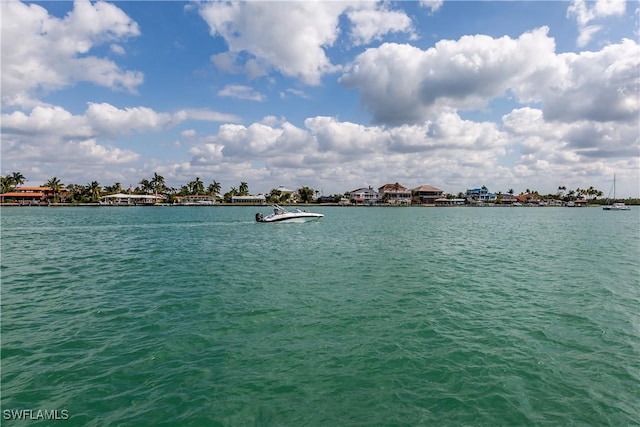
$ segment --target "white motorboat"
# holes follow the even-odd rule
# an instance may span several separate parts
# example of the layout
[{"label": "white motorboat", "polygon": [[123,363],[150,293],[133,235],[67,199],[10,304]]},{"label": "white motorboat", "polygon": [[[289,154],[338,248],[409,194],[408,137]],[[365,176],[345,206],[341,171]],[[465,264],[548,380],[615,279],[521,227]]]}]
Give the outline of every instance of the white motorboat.
[{"label": "white motorboat", "polygon": [[304,211],[297,208],[292,211],[288,211],[280,206],[274,204],[273,206],[274,212],[265,216],[261,213],[256,213],[255,218],[257,222],[266,223],[284,222],[289,223],[299,223],[317,220],[325,216],[322,214]]}]

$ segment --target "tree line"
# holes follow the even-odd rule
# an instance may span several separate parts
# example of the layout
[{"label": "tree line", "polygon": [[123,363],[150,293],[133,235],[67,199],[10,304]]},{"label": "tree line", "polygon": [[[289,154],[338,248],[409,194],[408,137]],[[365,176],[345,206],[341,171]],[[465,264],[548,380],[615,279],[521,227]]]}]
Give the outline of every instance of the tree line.
[{"label": "tree line", "polygon": [[[96,180],[85,185],[75,184],[63,184],[59,178],[53,177],[41,185],[51,189],[54,203],[62,202],[67,203],[98,203],[103,195],[122,193],[144,195],[160,195],[166,197],[167,203],[173,203],[177,198],[187,196],[209,196],[213,200],[230,203],[233,196],[250,196],[248,183],[241,181],[238,187],[231,187],[228,192],[221,194],[222,188],[220,183],[214,180],[206,186],[204,182],[198,177],[178,188],[167,186],[163,176],[155,174],[149,179],[142,179],[136,187],[130,186],[125,188],[118,182],[103,187]],[[274,188],[265,196],[268,203],[288,203],[293,197],[297,201],[308,204],[320,192],[306,186],[299,188],[295,193],[284,192]],[[25,183],[26,179],[22,173],[14,172],[5,176],[0,177],[0,193],[4,194],[15,190],[19,186]]]}]

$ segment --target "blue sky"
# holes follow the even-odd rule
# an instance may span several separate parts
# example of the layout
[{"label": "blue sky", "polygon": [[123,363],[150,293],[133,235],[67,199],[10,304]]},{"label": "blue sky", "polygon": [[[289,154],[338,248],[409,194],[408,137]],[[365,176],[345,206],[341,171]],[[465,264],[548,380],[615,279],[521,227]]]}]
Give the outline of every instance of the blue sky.
[{"label": "blue sky", "polygon": [[207,184],[217,180],[224,192],[246,181],[252,194],[263,193],[282,185],[289,188],[308,186],[327,194],[397,182],[411,188],[428,183],[453,194],[484,185],[497,192],[533,190],[554,194],[560,185],[570,189],[594,187],[607,194],[615,172],[618,196],[640,197],[640,168],[638,3],[613,1],[385,2],[341,1],[179,2],[172,1],[78,2],[34,2],[2,1],[2,174],[19,171],[35,186],[56,175],[63,183],[85,184],[96,179],[102,186],[119,182],[125,187],[160,173],[169,186],[179,187],[198,177]]}]

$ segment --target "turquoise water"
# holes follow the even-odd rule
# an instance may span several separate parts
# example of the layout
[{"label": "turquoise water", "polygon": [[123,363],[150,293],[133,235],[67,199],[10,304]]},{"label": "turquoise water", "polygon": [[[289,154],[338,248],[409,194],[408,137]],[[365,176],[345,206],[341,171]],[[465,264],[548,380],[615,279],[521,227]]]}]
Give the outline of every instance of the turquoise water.
[{"label": "turquoise water", "polygon": [[1,212],[1,396],[3,425],[33,425],[33,421],[11,420],[10,410],[68,411],[62,425],[289,426],[617,426],[640,425],[640,209],[611,213],[594,208],[316,208],[326,216],[318,222],[302,224],[256,224],[252,218],[259,207],[135,207],[127,208],[3,208]]}]

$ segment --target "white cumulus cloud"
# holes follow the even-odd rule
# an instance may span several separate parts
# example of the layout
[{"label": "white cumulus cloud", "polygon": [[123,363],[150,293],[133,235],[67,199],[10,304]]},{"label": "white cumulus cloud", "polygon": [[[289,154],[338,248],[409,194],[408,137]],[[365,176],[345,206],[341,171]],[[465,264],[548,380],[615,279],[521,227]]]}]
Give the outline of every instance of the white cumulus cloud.
[{"label": "white cumulus cloud", "polygon": [[85,81],[119,90],[134,92],[144,79],[141,72],[124,70],[111,60],[90,55],[91,49],[104,43],[140,35],[138,25],[116,6],[103,2],[91,3],[87,0],[76,0],[72,11],[61,19],[49,15],[46,9],[36,4],[29,5],[16,1],[0,1],[2,28],[2,105],[31,108],[39,103],[37,99],[40,94],[66,87],[81,81]]},{"label": "white cumulus cloud", "polygon": [[[287,76],[296,78],[309,85],[317,85],[325,74],[339,71],[339,66],[332,64],[326,53],[325,49],[334,45],[340,34],[339,19],[345,12],[352,25],[351,33],[354,44],[367,43],[389,32],[412,32],[411,19],[403,12],[390,10],[385,2],[370,2],[296,1],[292,2],[207,2],[200,7],[200,14],[209,26],[211,35],[223,37],[228,47],[228,52],[215,54],[211,59],[222,70],[234,72],[243,69],[253,77],[262,76],[267,69],[273,69]],[[243,67],[236,63],[242,51],[252,56]]]},{"label": "white cumulus cloud", "polygon": [[594,1],[578,0],[573,0],[567,10],[567,16],[575,18],[579,30],[579,34],[577,44],[580,47],[586,46],[590,42],[594,35],[602,29],[602,26],[592,24],[592,22],[604,17],[613,16],[620,16],[624,15],[626,7],[626,0],[598,0]]}]

